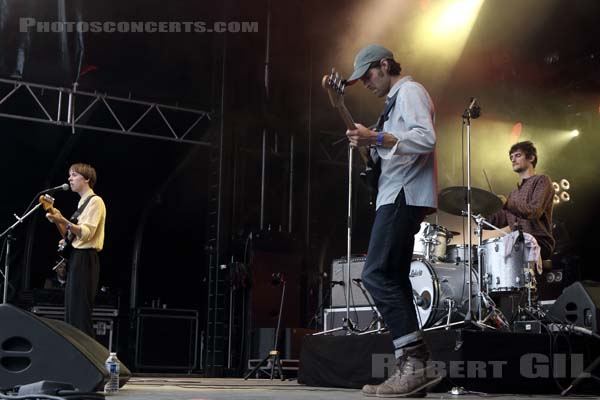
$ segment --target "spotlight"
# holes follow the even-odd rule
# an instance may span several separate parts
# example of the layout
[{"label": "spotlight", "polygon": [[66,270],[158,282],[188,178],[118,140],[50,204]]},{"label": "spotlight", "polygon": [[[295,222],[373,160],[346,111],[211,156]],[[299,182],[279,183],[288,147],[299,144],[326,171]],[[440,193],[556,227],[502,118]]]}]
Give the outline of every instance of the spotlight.
[{"label": "spotlight", "polygon": [[558,204],[560,203],[560,198],[556,193],[553,197],[553,204],[557,205]]},{"label": "spotlight", "polygon": [[566,178],[565,180],[564,178],[560,180],[560,187],[564,190],[569,190],[570,188],[570,183]]},{"label": "spotlight", "polygon": [[556,182],[552,182],[553,190],[554,188],[555,193],[559,193],[560,191],[560,185]]},{"label": "spotlight", "polygon": [[568,192],[562,192],[560,195],[560,200],[564,202],[566,202],[570,201],[570,196]]},{"label": "spotlight", "polygon": [[570,132],[571,137],[574,137],[572,138],[579,136],[580,133],[579,130],[575,129]]}]

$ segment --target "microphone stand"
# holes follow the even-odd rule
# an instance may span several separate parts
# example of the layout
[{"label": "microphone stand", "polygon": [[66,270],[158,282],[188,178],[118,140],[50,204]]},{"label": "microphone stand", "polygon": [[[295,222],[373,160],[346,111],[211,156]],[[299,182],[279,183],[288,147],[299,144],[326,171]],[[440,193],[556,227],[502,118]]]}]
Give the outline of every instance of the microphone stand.
[{"label": "microphone stand", "polygon": [[[380,332],[386,329],[383,323],[383,319],[378,311],[373,304],[367,292],[361,283],[362,283],[362,279],[352,279],[356,286],[360,289],[368,304],[372,312],[372,319],[368,327],[362,332],[358,335],[363,335],[369,333]],[[376,326],[377,323],[379,323],[379,328],[375,329],[376,330],[371,330],[372,327]]]},{"label": "microphone stand", "polygon": [[16,240],[10,234],[15,227],[20,224],[30,215],[38,208],[42,205],[39,203],[24,215],[20,217],[15,214],[13,214],[17,221],[0,234],[0,238],[6,236],[6,253],[5,257],[4,278],[3,299],[2,304],[6,304],[8,295],[9,275],[10,267],[9,263],[10,257],[10,253],[11,241]]},{"label": "microphone stand", "polygon": [[350,317],[350,307],[351,287],[352,278],[351,277],[351,249],[352,227],[352,190],[353,186],[352,182],[353,168],[353,148],[349,143],[348,148],[348,188],[347,211],[347,229],[346,280],[345,284],[346,294],[345,298],[346,302],[346,311],[342,326],[313,334],[314,335],[321,335],[339,331],[345,331],[347,335],[353,334],[358,331],[354,323]]},{"label": "microphone stand", "polygon": [[[477,326],[482,327],[486,325],[479,323],[482,319],[481,310],[481,298],[477,306],[478,320],[474,322],[472,312],[472,282],[471,269],[473,264],[472,255],[472,250],[473,246],[472,239],[472,225],[471,220],[472,216],[471,175],[471,119],[475,119],[479,117],[481,112],[480,108],[477,104],[477,99],[472,97],[469,105],[462,115],[464,125],[466,125],[467,137],[467,188],[466,197],[467,209],[468,261],[467,271],[468,279],[468,308],[464,322],[467,323],[473,323]],[[479,264],[478,288],[477,292],[479,297],[481,297],[481,267]]]}]

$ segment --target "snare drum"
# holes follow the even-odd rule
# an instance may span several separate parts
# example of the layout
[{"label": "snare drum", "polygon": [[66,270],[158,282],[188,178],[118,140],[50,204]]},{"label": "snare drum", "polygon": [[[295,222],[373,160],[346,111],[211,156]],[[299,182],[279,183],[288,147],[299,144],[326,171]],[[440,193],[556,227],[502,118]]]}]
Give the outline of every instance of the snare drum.
[{"label": "snare drum", "polygon": [[420,228],[419,232],[415,235],[415,239],[413,251],[413,258],[425,259],[429,261],[437,261],[444,260],[446,255],[446,247],[452,238],[452,235],[449,230],[439,225],[431,224],[427,222],[422,222]]},{"label": "snare drum", "polygon": [[[457,264],[463,263],[468,263],[468,245],[448,245],[446,253],[445,262]],[[472,256],[473,264],[474,266],[478,265],[477,252],[477,246],[473,245],[471,258]]]},{"label": "snare drum", "polygon": [[525,257],[524,244],[520,243],[507,249],[508,243],[504,236],[485,240],[482,245],[482,264],[485,274],[489,292],[512,292],[521,290],[526,288],[531,279],[530,269]]},{"label": "snare drum", "polygon": [[[417,318],[420,328],[428,328],[445,321],[451,304],[454,311],[451,315],[451,321],[463,319],[468,306],[468,292],[467,273],[463,265],[458,265],[446,263],[432,263],[425,260],[413,260],[411,264],[410,278],[416,305]],[[471,288],[472,299],[477,305],[477,272],[470,268],[471,274],[471,280],[473,284]]]}]

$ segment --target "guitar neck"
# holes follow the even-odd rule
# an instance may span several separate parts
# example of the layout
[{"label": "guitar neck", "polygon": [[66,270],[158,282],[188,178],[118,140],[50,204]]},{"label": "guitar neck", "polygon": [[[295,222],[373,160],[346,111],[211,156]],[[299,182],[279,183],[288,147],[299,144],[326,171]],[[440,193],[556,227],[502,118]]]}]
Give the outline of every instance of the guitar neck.
[{"label": "guitar neck", "polygon": [[[352,130],[356,129],[356,126],[352,117],[350,113],[346,107],[344,103],[340,103],[337,108],[342,119],[346,125],[347,129]],[[370,157],[368,153],[368,149],[364,147],[357,147],[358,151],[361,158],[366,165],[368,165]]]}]

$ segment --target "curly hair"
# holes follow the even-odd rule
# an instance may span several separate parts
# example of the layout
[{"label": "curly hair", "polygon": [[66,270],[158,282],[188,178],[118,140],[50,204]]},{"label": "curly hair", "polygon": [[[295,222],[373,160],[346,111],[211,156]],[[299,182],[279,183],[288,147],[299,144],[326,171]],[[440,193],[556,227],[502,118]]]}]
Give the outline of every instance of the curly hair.
[{"label": "curly hair", "polygon": [[524,141],[522,142],[518,142],[511,146],[509,152],[509,156],[516,151],[522,151],[528,159],[532,156],[536,157],[532,162],[533,167],[535,168],[538,161],[537,149],[531,141]]}]

